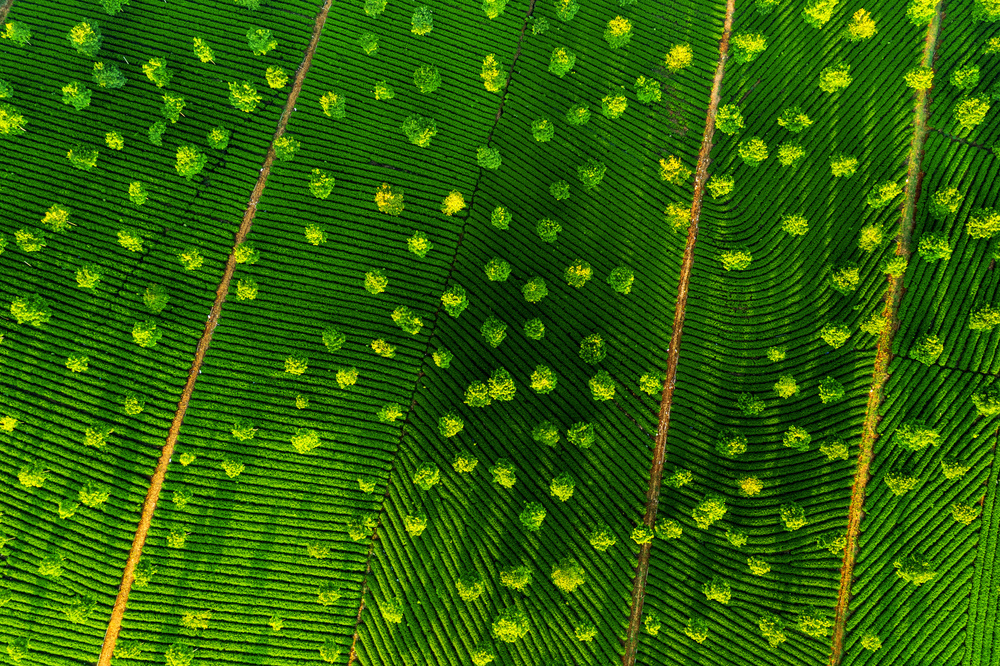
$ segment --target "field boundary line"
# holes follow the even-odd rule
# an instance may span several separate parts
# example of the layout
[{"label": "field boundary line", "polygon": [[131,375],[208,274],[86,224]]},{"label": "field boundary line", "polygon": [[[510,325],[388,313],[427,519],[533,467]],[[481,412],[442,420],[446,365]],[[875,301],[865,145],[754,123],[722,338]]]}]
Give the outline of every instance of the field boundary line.
[{"label": "field boundary line", "polygon": [[[996,659],[991,660],[992,653],[1000,649],[1000,643],[996,641],[998,611],[1000,611],[1000,601],[994,593],[997,585],[983,585],[996,579],[1000,570],[990,564],[998,557],[998,538],[993,532],[1000,528],[1000,500],[996,491],[1000,478],[1000,467],[997,463],[997,430],[993,434],[992,456],[984,494],[979,501],[982,508],[976,553],[973,569],[972,591],[970,597],[963,664],[970,666],[981,664],[995,663]],[[977,625],[983,625],[982,631],[976,630]],[[991,484],[995,491],[989,491]]]},{"label": "field boundary line", "polygon": [[256,183],[244,213],[240,226],[234,236],[234,242],[208,318],[198,343],[193,361],[170,428],[144,501],[142,513],[124,569],[118,594],[111,613],[97,666],[110,666],[134,577],[134,572],[141,555],[167,470],[192,393],[220,316],[235,268],[235,250],[244,240],[251,229],[260,197],[265,187],[275,156],[274,141],[283,135],[308,71],[328,15],[332,0],[325,0],[316,17],[310,41],[303,58],[296,72],[295,79],[273,137]]},{"label": "field boundary line", "polygon": [[[858,548],[857,541],[864,512],[865,490],[870,476],[869,469],[873,455],[873,446],[879,436],[876,430],[879,419],[879,410],[884,398],[884,387],[889,376],[888,367],[892,357],[892,342],[899,327],[898,308],[904,293],[903,276],[896,278],[889,275],[883,314],[888,319],[879,337],[871,386],[849,506],[847,532],[834,620],[832,645],[829,666],[838,666],[842,658],[853,578],[853,570]],[[897,238],[896,256],[901,256],[909,260],[911,256],[910,243],[915,221],[915,212],[923,178],[922,163],[924,147],[929,130],[927,123],[930,90],[917,90],[914,111],[914,130],[909,151],[904,201],[901,209],[900,226]],[[939,41],[944,0],[938,0],[934,15],[928,27],[921,64],[933,68],[934,55]]]},{"label": "field boundary line", "polygon": [[[372,534],[368,552],[365,572],[362,579],[360,601],[347,666],[353,666],[357,658],[356,646],[368,588],[367,584],[371,569],[371,564],[379,529],[381,525],[399,452],[399,447],[393,459],[377,522]],[[486,141],[488,146],[503,114],[516,63],[520,57],[528,20],[533,16],[536,0],[530,0],[522,26],[516,51],[509,69],[499,105]],[[479,167],[475,185],[469,199],[468,211],[458,237],[454,253],[450,262],[445,283],[445,288],[451,282],[456,262],[462,246],[465,233],[482,179],[483,169]],[[403,428],[409,423],[416,403],[416,395],[419,381],[425,374],[421,369],[414,383],[412,397],[407,413]],[[443,306],[439,303],[432,318],[434,331]],[[434,337],[433,333],[428,339],[423,356],[426,357]],[[400,449],[405,435],[405,431],[400,433]]]},{"label": "field boundary line", "polygon": [[[721,87],[728,55],[729,42],[735,8],[735,0],[727,0],[723,31],[719,44],[719,57],[713,81],[696,171],[688,236],[681,267],[665,377],[662,393],[643,524],[652,529],[657,513],[662,474],[666,453],[666,444],[679,357],[681,339],[701,208],[713,144],[716,114],[721,98]],[[624,641],[623,666],[634,666],[638,647],[638,639],[652,542],[641,545],[632,589],[628,630]]]}]

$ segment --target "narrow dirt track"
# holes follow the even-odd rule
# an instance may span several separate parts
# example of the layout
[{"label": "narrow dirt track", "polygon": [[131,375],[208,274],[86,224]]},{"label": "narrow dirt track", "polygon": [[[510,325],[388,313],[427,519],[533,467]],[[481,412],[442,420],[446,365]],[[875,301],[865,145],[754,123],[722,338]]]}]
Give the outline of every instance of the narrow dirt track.
[{"label": "narrow dirt track", "polygon": [[0,25],[4,24],[7,16],[13,4],[13,0],[4,0],[6,1],[0,4]]},{"label": "narrow dirt track", "polygon": [[[727,0],[724,28],[719,48],[719,58],[714,78],[695,178],[691,218],[680,274],[666,373],[662,395],[647,497],[644,524],[652,529],[656,519],[672,402],[674,391],[690,277],[693,262],[704,189],[709,176],[708,171],[715,127],[715,119],[721,96],[721,87],[728,55],[729,41],[735,7],[735,0]],[[638,638],[652,543],[641,545],[631,597],[631,606],[628,630],[624,643],[623,666],[634,666],[638,645]]]},{"label": "narrow dirt track", "polygon": [[317,16],[309,46],[300,65],[264,162],[239,228],[235,234],[233,247],[228,258],[225,271],[217,289],[214,303],[199,342],[189,374],[145,499],[142,513],[124,569],[118,595],[112,610],[97,666],[110,666],[134,576],[135,567],[141,555],[167,470],[191,396],[220,316],[221,309],[229,290],[229,285],[235,269],[235,248],[243,242],[251,228],[259,199],[264,189],[275,157],[273,141],[283,135],[316,49],[332,0],[326,0]]},{"label": "narrow dirt track", "polygon": [[[888,321],[879,338],[872,383],[863,429],[856,471],[853,482],[840,584],[835,612],[832,647],[829,666],[838,666],[842,657],[853,577],[853,569],[858,549],[857,541],[864,512],[865,489],[869,478],[869,469],[873,454],[873,446],[878,437],[876,429],[892,354],[892,343],[899,326],[898,309],[904,292],[903,279],[889,276],[884,311]],[[910,244],[915,216],[916,202],[919,196],[923,175],[921,168],[924,146],[928,132],[927,120],[930,90],[917,92],[915,107],[914,132],[909,153],[904,203],[902,207],[896,254],[910,260]],[[944,2],[939,0],[935,14],[928,28],[921,65],[931,66],[938,41]]]}]

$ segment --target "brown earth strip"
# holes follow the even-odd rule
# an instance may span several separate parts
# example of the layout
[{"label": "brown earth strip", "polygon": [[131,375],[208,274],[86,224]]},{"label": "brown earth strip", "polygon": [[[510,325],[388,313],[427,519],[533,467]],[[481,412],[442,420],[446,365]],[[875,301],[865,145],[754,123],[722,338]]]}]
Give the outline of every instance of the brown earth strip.
[{"label": "brown earth strip", "polygon": [[[878,437],[876,427],[880,420],[879,409],[884,399],[884,387],[889,375],[887,370],[892,357],[892,344],[895,333],[899,329],[898,308],[905,290],[902,278],[889,277],[883,314],[889,318],[879,338],[871,389],[863,429],[856,471],[853,482],[840,584],[835,614],[832,649],[828,666],[838,666],[842,657],[853,577],[853,569],[857,553],[857,539],[864,513],[863,509],[866,485],[870,477],[869,469],[873,454],[873,446]],[[929,89],[916,92],[914,132],[909,153],[904,203],[902,207],[896,254],[909,260],[911,236],[914,225],[916,202],[919,197],[923,175],[921,168],[924,146],[929,129],[927,125]],[[944,6],[943,0],[939,0],[935,14],[928,28],[921,65],[931,67],[939,38],[939,32]]]},{"label": "brown earth strip", "polygon": [[[673,396],[689,285],[704,189],[709,176],[708,171],[715,127],[715,119],[721,96],[721,86],[728,54],[729,41],[735,7],[735,0],[727,0],[724,28],[719,47],[719,58],[714,78],[695,178],[691,218],[681,269],[665,378],[660,407],[644,520],[645,525],[652,529],[656,518]],[[624,643],[623,666],[634,666],[638,645],[638,638],[652,543],[641,545],[634,581],[628,630]]]},{"label": "brown earth strip", "polygon": [[252,225],[258,202],[266,184],[275,155],[272,142],[283,135],[308,71],[331,5],[331,0],[326,0],[317,15],[309,45],[297,70],[294,82],[242,220],[234,238],[233,249],[228,258],[225,271],[216,292],[216,297],[197,347],[189,374],[145,499],[142,513],[124,569],[118,595],[114,604],[97,666],[110,666],[134,576],[135,567],[141,555],[167,470],[192,393],[220,316],[221,309],[229,290],[229,285],[235,269],[235,248],[244,241]]},{"label": "brown earth strip", "polygon": [[7,15],[13,4],[13,0],[4,0],[6,1],[0,4],[0,24],[3,24],[5,22]]},{"label": "brown earth strip", "polygon": [[[357,658],[356,646],[358,641],[360,624],[365,606],[365,598],[368,588],[367,584],[371,571],[371,565],[375,545],[384,514],[384,509],[389,493],[389,483],[382,500],[382,508],[379,513],[379,519],[373,532],[368,554],[365,574],[362,580],[361,597],[347,666],[352,666]],[[520,34],[518,44],[501,96],[501,100],[494,118],[493,124],[487,137],[487,145],[491,142],[494,133],[502,116],[509,87],[513,77],[514,68],[521,54],[524,36],[528,25],[528,20],[533,16],[536,0],[530,0]],[[467,215],[449,269],[447,281],[450,281],[470,216]],[[421,370],[414,384],[414,396],[410,404],[405,423],[409,423],[411,415],[416,405],[416,389],[423,374]],[[478,191],[482,172],[480,168],[480,174],[469,201],[469,214],[475,204],[475,196]],[[432,319],[435,325],[441,309],[440,304]],[[429,351],[432,338],[428,338],[425,354]],[[395,458],[389,477],[390,484],[395,466]]]}]

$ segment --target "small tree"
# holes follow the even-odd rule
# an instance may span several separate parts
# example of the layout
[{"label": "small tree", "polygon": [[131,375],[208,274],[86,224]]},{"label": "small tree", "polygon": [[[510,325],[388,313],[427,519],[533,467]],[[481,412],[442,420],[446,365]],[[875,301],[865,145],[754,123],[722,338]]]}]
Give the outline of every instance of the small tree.
[{"label": "small tree", "polygon": [[388,403],[379,408],[377,416],[382,423],[394,423],[395,421],[403,416],[402,406],[397,403]]},{"label": "small tree", "polygon": [[693,475],[690,470],[682,468],[677,468],[664,479],[664,483],[669,487],[677,489],[693,483]]},{"label": "small tree", "polygon": [[567,432],[567,439],[578,448],[585,449],[593,445],[596,437],[596,433],[593,424],[586,422],[579,422],[572,425]]},{"label": "small tree", "polygon": [[715,443],[715,449],[718,454],[728,458],[733,458],[746,452],[747,448],[747,440],[745,436],[736,433],[730,430],[724,430]]},{"label": "small tree", "polygon": [[26,130],[27,121],[24,116],[14,107],[5,103],[0,103],[0,135],[5,135],[9,136],[23,134]]},{"label": "small tree", "polygon": [[632,35],[632,22],[620,15],[608,21],[607,25],[604,32],[604,39],[612,49],[617,49],[628,45]]},{"label": "small tree", "polygon": [[748,167],[757,167],[767,159],[769,155],[766,143],[761,139],[757,137],[750,137],[741,141],[738,147],[738,155]]},{"label": "small tree", "polygon": [[142,65],[142,69],[149,80],[159,88],[167,86],[172,78],[172,74],[169,70],[167,66],[166,58],[160,57],[153,57],[146,63]]},{"label": "small tree", "polygon": [[862,647],[873,652],[881,649],[882,645],[881,640],[877,634],[870,630],[868,630],[862,635],[861,642]]},{"label": "small tree", "polygon": [[575,591],[578,587],[586,582],[586,575],[582,566],[574,558],[568,557],[561,560],[553,566],[551,577],[554,584],[564,593],[570,593]]},{"label": "small tree", "polygon": [[20,47],[24,47],[30,43],[31,33],[30,27],[25,23],[18,21],[10,21],[3,25],[0,31],[0,39],[8,39],[16,45]]},{"label": "small tree", "polygon": [[505,458],[501,458],[497,460],[496,464],[489,468],[493,482],[507,489],[512,488],[516,481],[516,471],[511,461]]},{"label": "small tree", "polygon": [[842,294],[847,295],[856,290],[860,283],[860,269],[855,263],[849,263],[832,269],[830,279],[832,288]]},{"label": "small tree", "polygon": [[845,394],[845,388],[840,382],[833,378],[828,376],[820,384],[818,388],[819,397],[824,404],[836,402],[843,398]]},{"label": "small tree", "polygon": [[550,56],[550,62],[548,67],[548,71],[562,78],[575,67],[576,56],[570,52],[564,47],[556,47],[552,52]]},{"label": "small tree", "polygon": [[858,164],[858,159],[843,153],[839,153],[831,157],[830,165],[834,177],[851,177],[856,171]]},{"label": "small tree", "polygon": [[749,475],[741,475],[736,480],[737,486],[741,495],[747,497],[753,497],[758,495],[762,492],[764,485],[762,481],[758,477]]},{"label": "small tree", "polygon": [[849,329],[846,325],[829,322],[825,325],[820,333],[820,338],[829,345],[835,349],[840,348],[852,336]]},{"label": "small tree", "polygon": [[67,35],[67,39],[78,54],[88,57],[95,57],[101,48],[103,37],[97,22],[89,21],[84,21],[73,26]]},{"label": "small tree", "polygon": [[577,288],[581,288],[589,281],[593,274],[593,270],[589,262],[578,259],[567,267],[564,273],[564,277],[568,285]]},{"label": "small tree", "polygon": [[403,516],[404,527],[410,537],[417,537],[421,535],[427,527],[428,521],[426,515],[421,514],[409,514]]},{"label": "small tree", "polygon": [[952,250],[946,233],[942,232],[926,232],[921,235],[918,245],[918,252],[925,261],[932,262],[940,260],[946,261],[950,258]]},{"label": "small tree", "polygon": [[747,543],[748,538],[746,533],[740,530],[730,529],[726,531],[725,536],[726,540],[735,548],[740,548]]},{"label": "small tree", "polygon": [[464,452],[459,452],[456,456],[452,464],[454,470],[458,473],[472,473],[478,465],[478,459],[471,454]]},{"label": "small tree", "polygon": [[650,371],[640,376],[639,383],[639,390],[651,395],[662,392],[665,373],[654,371]]},{"label": "small tree", "polygon": [[867,205],[874,208],[881,208],[886,206],[892,202],[895,198],[901,194],[903,190],[902,186],[897,183],[890,181],[886,181],[875,185],[867,196],[866,201]]},{"label": "small tree", "polygon": [[482,595],[486,588],[485,583],[481,575],[477,573],[470,573],[458,578],[455,583],[457,592],[462,600],[467,602],[474,601]]},{"label": "small tree", "polygon": [[[551,243],[556,241],[558,237],[558,233],[562,231],[561,225],[557,222],[549,218],[541,218],[536,225],[536,231],[543,242]],[[567,193],[569,188],[565,181],[562,181]]]},{"label": "small tree", "polygon": [[256,56],[261,56],[265,55],[278,46],[278,42],[272,35],[271,30],[258,27],[252,27],[247,30],[246,37],[248,46]]},{"label": "small tree", "polygon": [[707,493],[701,500],[692,511],[692,516],[700,529],[708,529],[716,522],[722,519],[727,512],[725,499],[720,495],[713,493]]},{"label": "small tree", "polygon": [[524,528],[531,532],[535,532],[539,531],[546,516],[546,510],[540,503],[534,502],[527,502],[525,507],[519,515],[519,521]]},{"label": "small tree", "polygon": [[411,32],[419,37],[430,33],[433,28],[433,13],[431,9],[425,6],[415,8],[412,15],[411,22]]},{"label": "small tree", "polygon": [[617,540],[610,528],[605,524],[599,524],[592,529],[588,535],[588,540],[594,549],[600,552],[605,552],[617,543]]},{"label": "small tree", "polygon": [[811,0],[803,10],[803,18],[808,25],[818,29],[822,28],[832,17],[833,12],[839,0]]},{"label": "small tree", "polygon": [[606,344],[602,337],[599,333],[592,333],[581,340],[579,354],[581,359],[585,362],[591,364],[595,364],[604,360],[607,353]]},{"label": "small tree", "polygon": [[506,207],[502,206],[498,206],[491,212],[491,225],[496,228],[501,230],[505,230],[509,228],[509,225],[512,220],[512,215]]},{"label": "small tree", "polygon": [[[343,119],[346,115],[346,97],[340,92],[331,90],[326,92],[320,97],[319,102],[324,114],[328,117],[335,119]],[[392,99],[391,89],[388,90],[389,94],[380,97],[378,93],[379,89],[376,84],[376,99]]]},{"label": "small tree", "polygon": [[438,70],[434,65],[422,65],[414,71],[413,80],[416,87],[421,94],[428,94],[434,92],[441,84],[442,79]]},{"label": "small tree", "polygon": [[796,619],[796,623],[799,630],[812,637],[821,639],[827,637],[830,629],[835,622],[815,607],[810,605],[804,611],[800,613]]},{"label": "small tree", "polygon": [[193,51],[195,56],[203,63],[214,63],[214,55],[213,51],[203,38],[197,37],[193,37]]},{"label": "small tree", "polygon": [[404,191],[398,188],[394,188],[387,183],[383,183],[376,191],[374,200],[379,210],[384,213],[395,216],[400,215],[404,208]]},{"label": "small tree", "polygon": [[935,13],[937,4],[937,0],[910,0],[906,13],[912,24],[922,27],[930,23]]},{"label": "small tree", "polygon": [[496,170],[500,168],[502,161],[499,149],[495,147],[482,146],[477,149],[476,157],[478,166],[485,169]]},{"label": "small tree", "polygon": [[968,527],[981,513],[981,507],[977,504],[956,503],[951,506],[951,512],[954,520]]},{"label": "small tree", "polygon": [[661,102],[662,92],[661,85],[659,81],[640,75],[636,80],[634,84],[634,90],[639,102],[643,104],[650,104]]},{"label": "small tree", "polygon": [[826,456],[828,462],[832,462],[836,460],[847,460],[849,457],[849,448],[847,444],[840,439],[831,439],[823,442],[819,448],[820,453]]},{"label": "small tree", "polygon": [[156,346],[157,342],[162,338],[163,332],[157,329],[156,323],[151,320],[143,322],[138,322],[133,326],[132,335],[135,343],[141,347],[146,348],[150,348]]},{"label": "small tree", "polygon": [[558,425],[551,421],[543,421],[534,427],[532,431],[532,436],[533,440],[542,444],[553,447],[557,445],[560,440],[560,433]]},{"label": "small tree", "polygon": [[290,442],[297,452],[301,454],[307,453],[319,447],[322,443],[319,434],[316,430],[301,428],[297,428],[295,432],[290,439]]},{"label": "small tree", "polygon": [[675,73],[689,66],[693,59],[693,52],[691,46],[687,43],[676,44],[671,46],[664,59],[664,66],[670,72]]},{"label": "small tree", "polygon": [[379,269],[373,269],[365,273],[363,285],[364,289],[371,295],[377,295],[386,291],[389,281],[383,270]]},{"label": "small tree", "polygon": [[985,94],[969,95],[958,102],[955,108],[955,119],[961,129],[970,130],[981,124],[990,108],[990,98]]},{"label": "small tree", "polygon": [[655,537],[655,533],[653,529],[643,524],[641,524],[634,528],[630,536],[630,537],[636,544],[641,546],[652,543]]},{"label": "small tree", "polygon": [[179,253],[177,257],[181,264],[187,270],[195,270],[203,266],[204,260],[199,251],[195,248],[187,248]]},{"label": "small tree", "polygon": [[199,174],[203,169],[207,160],[206,156],[193,146],[187,145],[182,145],[177,148],[175,168],[178,174],[190,181],[195,176]]},{"label": "small tree", "polygon": [[591,112],[587,104],[583,103],[578,103],[571,106],[567,111],[565,118],[570,125],[579,126],[585,125],[591,117]]},{"label": "small tree", "polygon": [[684,630],[684,634],[699,644],[703,644],[708,637],[708,631],[709,627],[707,622],[700,618],[689,618]]},{"label": "small tree", "polygon": [[552,479],[550,486],[550,495],[557,497],[560,501],[565,502],[572,497],[575,487],[575,481],[572,476],[567,473],[564,473]]},{"label": "small tree", "polygon": [[550,393],[556,388],[557,382],[557,377],[553,371],[549,367],[542,365],[537,365],[531,376],[531,387],[537,394],[542,395]]},{"label": "small tree", "polygon": [[936,446],[939,444],[939,436],[937,432],[922,421],[910,421],[902,423],[894,432],[893,437],[894,442],[905,449],[912,451],[918,451],[924,449],[929,445]]},{"label": "small tree", "polygon": [[693,173],[689,168],[685,167],[678,157],[672,155],[666,158],[661,158],[659,162],[661,179],[677,186],[684,185]]},{"label": "small tree", "polygon": [[506,337],[507,333],[507,325],[494,316],[490,316],[483,324],[479,330],[489,345],[494,348],[498,347]]},{"label": "small tree", "polygon": [[276,161],[291,161],[301,147],[301,142],[293,137],[283,136],[274,140],[273,145]]},{"label": "small tree", "polygon": [[392,312],[391,318],[403,331],[412,335],[417,335],[423,327],[422,321],[406,306],[401,305]]},{"label": "small tree", "polygon": [[893,495],[898,496],[904,495],[911,490],[916,488],[919,483],[920,479],[911,475],[907,472],[902,470],[895,470],[887,473],[884,477],[884,481],[889,488]]},{"label": "small tree", "polygon": [[229,102],[237,109],[251,114],[256,108],[258,104],[262,101],[262,97],[252,83],[248,81],[241,82],[228,82],[229,94]]},{"label": "small tree", "polygon": [[681,524],[674,520],[660,518],[654,527],[654,531],[657,537],[663,539],[678,539],[682,536],[683,530]]},{"label": "small tree", "polygon": [[614,120],[620,117],[626,110],[628,101],[623,88],[614,85],[602,99],[602,113],[606,118]]},{"label": "small tree", "polygon": [[1000,413],[1000,392],[994,388],[987,389],[973,394],[972,401],[977,411],[978,416],[987,418],[991,418]]},{"label": "small tree", "polygon": [[118,89],[124,86],[127,82],[125,77],[116,65],[102,62],[95,62],[93,66],[92,73],[94,83],[101,88],[108,89]]},{"label": "small tree", "polygon": [[512,378],[507,370],[501,368],[493,371],[487,383],[490,397],[500,401],[508,401],[512,400],[516,392],[516,386]]},{"label": "small tree", "polygon": [[535,340],[541,340],[544,336],[545,329],[542,321],[538,318],[533,318],[528,320],[524,323],[523,330],[526,337]]},{"label": "small tree", "polygon": [[10,308],[10,312],[19,325],[28,324],[36,327],[40,327],[51,319],[51,309],[45,300],[37,294],[34,295],[17,298],[12,301]]},{"label": "small tree", "polygon": [[764,576],[771,571],[770,565],[762,558],[756,556],[752,556],[747,559],[747,564],[751,574],[758,576]]},{"label": "small tree", "polygon": [[455,436],[464,429],[464,421],[458,415],[453,412],[447,412],[439,418],[438,427],[439,432],[443,437],[448,438]]},{"label": "small tree", "polygon": [[777,121],[780,126],[793,133],[799,133],[808,128],[813,122],[803,110],[800,106],[793,106],[783,110]]},{"label": "small tree", "polygon": [[166,666],[190,666],[194,658],[195,650],[186,644],[180,643],[173,643],[167,650],[165,654]]},{"label": "small tree", "polygon": [[486,90],[490,92],[499,92],[503,85],[505,77],[501,71],[500,66],[495,54],[488,54],[484,59],[482,64],[481,77],[483,79]]},{"label": "small tree", "polygon": [[972,211],[967,222],[967,233],[973,238],[991,238],[1000,231],[1000,209],[988,208],[982,208]]},{"label": "small tree", "polygon": [[930,581],[936,577],[937,572],[933,570],[930,561],[919,554],[913,554],[905,558],[894,561],[893,565],[896,570],[896,575],[906,581],[918,586]]},{"label": "small tree", "polygon": [[734,50],[732,56],[735,62],[742,63],[748,63],[754,60],[766,49],[767,43],[766,39],[761,33],[738,33],[731,36],[730,43]]},{"label": "small tree", "polygon": [[798,142],[786,142],[779,143],[777,156],[779,163],[783,166],[794,166],[803,159],[805,155],[805,151]]},{"label": "small tree", "polygon": [[744,128],[745,125],[743,116],[738,106],[731,104],[727,104],[720,107],[717,112],[715,120],[716,128],[726,134],[731,135]]},{"label": "small tree", "polygon": [[930,67],[921,65],[913,67],[904,74],[904,81],[908,87],[918,90],[927,90],[931,88],[933,83],[934,70]]},{"label": "small tree", "polygon": [[735,182],[733,177],[728,175],[720,175],[716,174],[711,176],[706,186],[706,188],[713,199],[718,199],[731,193]]},{"label": "small tree", "polygon": [[611,271],[607,279],[608,284],[610,284],[613,290],[622,294],[629,294],[631,290],[634,279],[634,271],[628,267],[622,266],[618,266]]},{"label": "small tree", "polygon": [[403,121],[402,130],[411,143],[420,147],[429,147],[431,140],[437,133],[437,129],[435,120],[418,115],[413,115],[408,117]]},{"label": "small tree", "polygon": [[727,250],[719,255],[720,262],[726,271],[735,270],[744,270],[749,267],[752,261],[752,255],[748,248],[743,247],[732,250]]},{"label": "small tree", "polygon": [[702,587],[702,590],[708,600],[727,605],[731,599],[731,588],[728,582],[722,576],[714,575],[711,579],[705,582]]},{"label": "small tree", "polygon": [[944,346],[936,335],[926,335],[916,341],[911,350],[911,357],[927,366],[934,364],[943,352]]},{"label": "small tree", "polygon": [[759,416],[765,409],[765,403],[760,397],[747,393],[741,393],[737,400],[737,407],[744,416],[749,417]]},{"label": "small tree", "polygon": [[591,190],[598,186],[601,182],[606,174],[607,168],[604,163],[590,158],[585,164],[578,166],[577,171],[578,176],[586,190]]},{"label": "small tree", "polygon": [[608,372],[601,370],[588,381],[593,399],[597,401],[604,401],[613,399],[616,391],[616,383]]},{"label": "small tree", "polygon": [[828,67],[821,71],[819,82],[819,86],[822,91],[829,93],[835,93],[849,86],[853,80],[849,73],[851,66],[845,63]]},{"label": "small tree", "polygon": [[936,191],[932,197],[929,207],[929,211],[934,218],[943,219],[950,215],[957,213],[964,198],[964,197],[958,189],[953,187],[949,187],[944,189]]},{"label": "small tree", "polygon": [[62,87],[62,101],[64,105],[72,105],[76,111],[81,111],[90,105],[92,94],[90,90],[83,84],[73,80]]},{"label": "small tree", "polygon": [[795,531],[808,524],[808,520],[803,507],[797,503],[793,502],[789,502],[780,506],[780,519],[784,525],[784,529],[788,531]]},{"label": "small tree", "polygon": [[466,290],[461,286],[456,284],[445,291],[441,296],[441,301],[444,308],[448,315],[452,317],[459,317],[464,310],[468,307],[469,303]]},{"label": "small tree", "polygon": [[877,30],[875,22],[870,12],[864,9],[859,9],[853,15],[851,20],[844,33],[845,38],[852,42],[868,40],[877,34]]},{"label": "small tree", "polygon": [[528,616],[525,612],[515,607],[508,607],[502,611],[492,624],[492,632],[495,638],[504,642],[512,643],[525,636],[529,630]]}]

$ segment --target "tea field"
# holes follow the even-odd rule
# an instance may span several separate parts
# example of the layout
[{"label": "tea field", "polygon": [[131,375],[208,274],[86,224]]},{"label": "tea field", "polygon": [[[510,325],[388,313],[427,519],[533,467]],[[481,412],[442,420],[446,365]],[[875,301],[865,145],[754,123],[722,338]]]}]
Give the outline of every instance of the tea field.
[{"label": "tea field", "polygon": [[997,441],[998,304],[1000,9],[990,0],[779,1],[485,0],[480,3],[283,0],[11,0],[0,11],[0,659],[13,664],[337,664],[554,666],[564,664],[994,664],[1000,654]]}]

